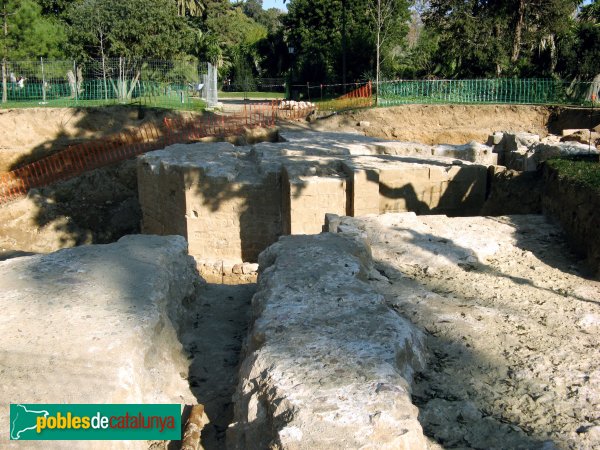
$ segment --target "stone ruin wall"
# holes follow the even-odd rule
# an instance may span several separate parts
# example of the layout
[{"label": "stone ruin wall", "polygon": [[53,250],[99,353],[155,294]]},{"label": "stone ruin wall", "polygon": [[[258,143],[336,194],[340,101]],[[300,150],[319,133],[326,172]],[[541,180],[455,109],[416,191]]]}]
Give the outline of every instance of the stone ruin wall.
[{"label": "stone ruin wall", "polygon": [[287,133],[282,136],[287,142],[258,144],[251,147],[236,147],[227,143],[176,145],[142,156],[138,163],[139,198],[143,213],[143,233],[183,235],[188,240],[190,254],[196,258],[201,272],[209,281],[227,282],[234,275],[248,275],[251,280],[250,266],[239,268],[242,262],[257,262],[258,254],[282,235],[293,234],[313,234],[321,232],[326,213],[354,216],[379,213],[412,211],[458,215],[478,211],[485,200],[487,169],[484,165],[438,156],[417,157],[398,155],[397,143],[380,142],[363,136],[334,133]]}]

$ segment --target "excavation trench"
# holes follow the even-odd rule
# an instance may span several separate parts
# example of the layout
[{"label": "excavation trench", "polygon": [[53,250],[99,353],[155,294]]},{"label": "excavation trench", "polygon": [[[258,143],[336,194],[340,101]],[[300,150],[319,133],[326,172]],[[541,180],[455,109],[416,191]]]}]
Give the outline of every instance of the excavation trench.
[{"label": "excavation trench", "polygon": [[[45,252],[86,243],[107,243],[133,233],[183,236],[204,280],[185,301],[178,336],[188,356],[187,382],[197,401],[205,405],[211,422],[201,434],[204,448],[264,448],[272,444],[288,448],[334,448],[367,445],[420,448],[592,448],[600,443],[598,345],[600,289],[580,259],[587,255],[588,267],[598,267],[598,240],[575,238],[571,230],[594,229],[594,198],[587,196],[588,210],[577,223],[567,211],[560,218],[579,251],[593,249],[587,254],[570,255],[560,228],[546,222],[540,212],[565,209],[565,199],[555,201],[546,193],[553,174],[521,170],[543,162],[519,148],[508,153],[519,172],[493,168],[498,153],[479,144],[440,146],[392,142],[361,135],[283,131],[278,142],[263,142],[241,147],[222,142],[177,145],[31,193],[28,198],[1,209],[0,243],[6,257],[21,256],[21,252]],[[370,128],[360,113],[346,124],[335,117],[333,127]],[[549,117],[540,109],[535,116],[541,127]],[[319,234],[324,228],[336,235],[294,236]],[[497,138],[504,152],[508,140]],[[553,186],[554,192],[565,193],[564,187]],[[514,109],[515,118],[524,114],[522,109]]]},{"label": "excavation trench", "polygon": [[239,359],[243,341],[247,334],[251,299],[256,290],[256,283],[232,285],[202,283],[197,289],[193,298],[188,304],[188,313],[183,321],[180,339],[190,358],[188,377],[190,388],[199,403],[203,404],[210,421],[202,431],[202,444],[206,450],[225,448],[225,440],[227,428],[233,421],[233,395],[238,382]]}]

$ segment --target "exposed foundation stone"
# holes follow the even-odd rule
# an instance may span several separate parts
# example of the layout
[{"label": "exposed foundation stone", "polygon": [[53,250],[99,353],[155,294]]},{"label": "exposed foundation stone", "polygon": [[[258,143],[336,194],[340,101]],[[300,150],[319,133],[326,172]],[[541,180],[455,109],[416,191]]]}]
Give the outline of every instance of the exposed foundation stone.
[{"label": "exposed foundation stone", "polygon": [[409,398],[413,372],[424,364],[422,334],[406,320],[391,310],[367,282],[372,264],[369,248],[357,239],[327,233],[314,236],[285,236],[261,254],[258,292],[253,298],[253,323],[247,342],[246,356],[240,370],[240,382],[235,397],[235,422],[228,431],[228,446],[237,449],[328,449],[351,448],[374,449],[425,449],[428,445],[417,419],[418,411]]},{"label": "exposed foundation stone", "polygon": [[[125,237],[113,244],[76,247],[48,254],[17,258],[0,263],[0,298],[3,338],[0,342],[0,400],[5,406],[0,413],[2,448],[25,448],[20,442],[8,440],[10,403],[196,403],[187,383],[188,363],[177,336],[178,325],[186,309],[185,302],[200,280],[183,238],[175,236],[166,237],[137,235]],[[69,443],[69,448],[102,449],[122,448],[147,449],[149,443],[142,441],[82,441]],[[65,448],[65,443],[58,441],[29,441],[26,448]]]},{"label": "exposed foundation stone", "polygon": [[418,144],[383,141],[360,135],[344,133],[282,132],[277,143],[266,142],[244,147],[236,147],[228,143],[213,143],[179,144],[140,156],[138,164],[139,197],[143,213],[142,232],[156,234],[179,234],[189,241],[190,254],[196,258],[203,275],[211,281],[221,279],[224,283],[233,272],[229,269],[243,262],[256,262],[259,253],[283,235],[320,233],[326,213],[357,216],[367,214],[410,211],[458,215],[476,213],[483,205],[486,191],[487,165],[470,162],[491,155],[491,147],[477,145],[433,147]]}]

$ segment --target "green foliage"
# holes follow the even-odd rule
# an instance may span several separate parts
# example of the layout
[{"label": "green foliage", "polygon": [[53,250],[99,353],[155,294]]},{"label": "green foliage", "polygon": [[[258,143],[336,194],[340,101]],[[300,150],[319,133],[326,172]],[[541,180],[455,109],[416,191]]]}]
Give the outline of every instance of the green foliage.
[{"label": "green foliage", "polygon": [[242,6],[231,7],[228,2],[214,2],[214,8],[209,8],[204,25],[206,32],[201,39],[200,54],[213,63],[218,61],[217,65],[221,78],[232,77],[235,82],[248,85],[246,89],[253,89],[255,76],[260,74],[262,57],[258,51],[259,44],[268,37],[267,28],[246,15]]},{"label": "green foliage", "polygon": [[177,12],[179,16],[186,16],[197,17],[202,15],[206,8],[206,6],[202,0],[176,0]]},{"label": "green foliage", "polygon": [[263,11],[263,0],[247,0],[242,3],[242,7],[244,14],[253,19],[257,19],[261,15]]},{"label": "green foliage", "polygon": [[223,11],[209,11],[205,24],[208,31],[212,34],[219,37],[220,42],[227,46],[232,47],[243,45],[252,45],[267,36],[267,31],[265,27],[259,24],[244,14],[241,8],[237,7]]},{"label": "green foliage", "polygon": [[5,0],[0,4],[5,7],[8,15],[7,20],[8,36],[1,35],[2,43],[2,53],[6,52],[8,60],[23,59],[39,59],[39,57],[52,58],[59,58],[63,56],[62,49],[66,40],[66,36],[60,25],[55,19],[42,17],[42,9],[39,4],[32,0]]},{"label": "green foliage", "polygon": [[[348,82],[375,75],[376,34],[379,28],[382,38],[381,74],[383,78],[452,78],[539,77],[589,81],[600,73],[600,0],[589,3],[578,0],[379,0],[380,5],[387,14],[381,28],[377,23],[377,0],[289,0],[289,13],[285,14],[274,8],[264,11],[263,0],[180,0],[0,0],[8,11],[8,38],[0,37],[0,51],[6,51],[9,60],[69,57],[84,60],[103,56],[142,59],[180,59],[185,56],[193,55],[217,65],[221,76],[240,80],[259,77],[277,77],[289,75],[292,64],[296,84],[307,81],[323,83],[342,81],[343,61],[342,12],[346,6],[346,61]],[[288,54],[289,45],[295,48],[295,55]],[[582,6],[577,17],[573,14],[578,6]],[[410,45],[407,39],[410,24]]]},{"label": "green foliage", "polygon": [[600,163],[588,161],[578,161],[564,158],[559,158],[550,160],[546,163],[558,172],[559,177],[567,179],[586,187],[600,192]]},{"label": "green foliage", "polygon": [[429,29],[423,29],[420,33],[414,46],[400,53],[394,61],[393,72],[397,77],[405,79],[430,78],[440,70],[440,66],[436,64],[434,59],[439,47],[439,36],[433,31]]},{"label": "green foliage", "polygon": [[556,37],[569,29],[572,15],[580,1],[574,0],[549,0],[542,2],[534,0],[501,0],[494,2],[482,2],[478,0],[432,0],[425,16],[425,22],[428,27],[436,31],[440,37],[439,47],[435,58],[440,66],[440,77],[474,77],[547,75],[553,72],[556,61]]},{"label": "green foliage", "polygon": [[252,54],[251,50],[243,46],[236,48],[232,55],[233,82],[236,87],[244,91],[255,91],[257,87],[256,84],[252,68]]},{"label": "green foliage", "polygon": [[102,56],[113,57],[121,56],[142,59],[154,58],[159,59],[172,59],[190,52],[193,47],[194,34],[184,18],[177,16],[176,5],[170,0],[82,0],[71,7],[68,12],[69,32],[72,53],[78,56],[97,58]]},{"label": "green foliage", "polygon": [[592,80],[596,75],[600,74],[600,26],[587,22],[581,22],[568,33],[564,33],[559,42],[560,46],[559,61],[557,67],[557,71],[563,78],[572,79]]},{"label": "green foliage", "polygon": [[594,0],[593,2],[582,7],[580,14],[581,20],[597,24],[600,23],[600,3],[598,0]]},{"label": "green foliage", "polygon": [[[292,0],[288,8],[289,12],[283,21],[288,34],[288,42],[296,49],[295,60],[298,69],[297,78],[307,81],[338,82],[342,79],[343,4],[346,6],[347,62],[347,81],[360,80],[365,73],[375,73],[376,17],[376,0],[321,0],[317,2],[310,0]],[[408,4],[400,0],[393,3],[393,17],[385,23],[383,30],[389,38],[384,43],[383,48],[384,58],[391,62],[395,49],[403,44],[407,32]]]},{"label": "green foliage", "polygon": [[41,6],[43,15],[48,16],[58,17],[62,15],[68,8],[71,4],[79,0],[35,0]]},{"label": "green foliage", "polygon": [[596,1],[595,2],[584,6],[581,10],[576,22],[572,22],[570,28],[560,35],[558,42],[559,50],[559,55],[556,70],[557,74],[563,78],[590,81],[596,76],[600,74],[600,2]]},{"label": "green foliage", "polygon": [[199,55],[206,61],[212,64],[218,68],[225,66],[228,66],[228,60],[225,59],[223,49],[216,35],[210,34],[204,34],[199,31],[198,38],[198,42],[197,46]]},{"label": "green foliage", "polygon": [[279,28],[277,32],[271,33],[264,39],[260,41],[256,45],[256,51],[261,57],[260,65],[262,73],[261,76],[271,77],[284,75],[288,67],[290,67],[290,56],[288,52],[288,47],[285,41],[283,29]]},{"label": "green foliage", "polygon": [[178,60],[166,61],[145,61],[141,68],[144,74],[144,81],[150,81],[163,82],[185,85],[192,83],[197,82],[198,78],[198,62],[196,58],[189,56]]},{"label": "green foliage", "polygon": [[281,18],[283,14],[280,10],[273,8],[266,10],[263,9],[263,4],[262,0],[245,0],[242,5],[242,9],[245,15],[252,19],[263,26],[267,29],[268,34],[274,34],[282,27]]},{"label": "green foliage", "polygon": [[284,21],[289,34],[290,45],[295,51],[295,63],[300,69],[296,75],[308,80],[331,80],[336,78],[341,69],[339,62],[341,58],[341,2],[337,0],[326,0],[315,2],[308,0],[292,0],[288,7],[288,14]]}]

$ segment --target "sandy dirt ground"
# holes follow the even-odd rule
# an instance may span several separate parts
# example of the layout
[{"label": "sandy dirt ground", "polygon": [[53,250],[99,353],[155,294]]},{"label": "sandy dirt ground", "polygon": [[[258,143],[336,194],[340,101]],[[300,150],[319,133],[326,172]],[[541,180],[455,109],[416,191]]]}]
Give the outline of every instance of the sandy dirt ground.
[{"label": "sandy dirt ground", "polygon": [[332,131],[359,131],[369,136],[408,141],[415,141],[427,144],[463,144],[473,140],[485,143],[489,135],[496,131],[526,131],[544,136],[548,134],[547,127],[551,113],[547,107],[495,105],[474,106],[456,105],[406,105],[396,107],[367,109],[335,115],[329,118],[316,121],[312,126],[315,130]]},{"label": "sandy dirt ground", "polygon": [[373,282],[392,307],[422,328],[428,335],[427,346],[431,356],[426,370],[417,377],[412,399],[420,410],[420,418],[425,432],[445,448],[506,449],[556,448],[587,449],[600,448],[600,282],[582,278],[580,269],[570,254],[560,231],[541,216],[531,215],[489,218],[484,217],[452,218],[441,216],[415,216],[409,213],[384,215],[367,219],[346,219],[366,232],[381,279]]},{"label": "sandy dirt ground", "polygon": [[70,145],[137,127],[146,122],[160,123],[164,117],[168,117],[193,114],[168,111],[170,110],[114,106],[101,108],[33,108],[0,110],[0,173],[9,170],[17,165],[28,163],[63,149]]}]

